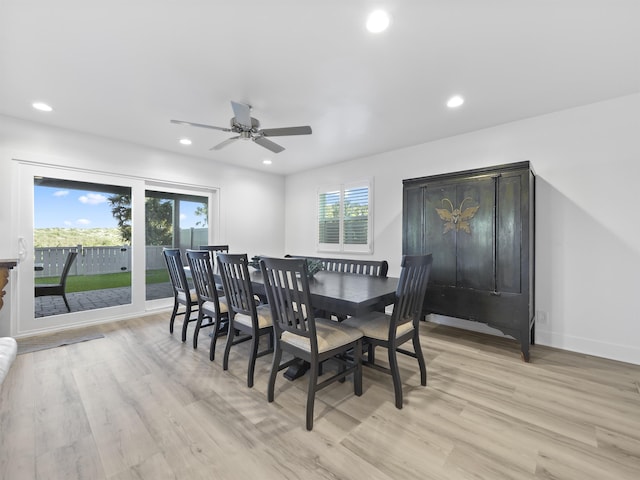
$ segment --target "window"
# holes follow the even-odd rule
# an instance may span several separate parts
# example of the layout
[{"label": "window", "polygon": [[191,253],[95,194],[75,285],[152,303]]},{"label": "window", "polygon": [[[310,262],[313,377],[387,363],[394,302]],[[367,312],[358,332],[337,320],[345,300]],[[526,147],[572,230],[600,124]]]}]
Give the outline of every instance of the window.
[{"label": "window", "polygon": [[371,226],[371,181],[361,181],[320,189],[318,193],[318,251],[325,251],[372,253]]}]

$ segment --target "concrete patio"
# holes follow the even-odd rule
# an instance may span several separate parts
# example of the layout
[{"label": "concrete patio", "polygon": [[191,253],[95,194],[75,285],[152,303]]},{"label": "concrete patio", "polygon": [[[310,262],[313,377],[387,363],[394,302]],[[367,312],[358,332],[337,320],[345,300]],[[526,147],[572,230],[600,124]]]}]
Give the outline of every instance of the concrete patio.
[{"label": "concrete patio", "polygon": [[[114,306],[127,304],[131,302],[131,291],[130,287],[86,291],[85,292],[67,293],[67,298],[72,312],[83,311]],[[68,313],[62,297],[60,296],[35,297],[35,318]],[[147,300],[151,300],[173,296],[171,284],[167,283],[151,284],[146,287],[147,294],[146,296]]]}]

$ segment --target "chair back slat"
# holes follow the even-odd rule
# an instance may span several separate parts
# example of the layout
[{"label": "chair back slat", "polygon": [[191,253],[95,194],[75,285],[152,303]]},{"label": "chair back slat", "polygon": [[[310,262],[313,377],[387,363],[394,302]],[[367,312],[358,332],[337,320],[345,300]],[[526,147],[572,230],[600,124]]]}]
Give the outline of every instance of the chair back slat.
[{"label": "chair back slat", "polygon": [[217,259],[220,275],[222,278],[223,286],[228,305],[236,313],[240,313],[256,317],[256,308],[253,290],[248,269],[248,259],[247,254],[231,254],[219,253]]},{"label": "chair back slat", "polygon": [[215,282],[211,260],[211,256],[208,250],[187,250],[186,255],[190,268],[192,278],[197,295],[200,302],[212,302],[217,306],[219,303],[219,297]]},{"label": "chair back slat", "polygon": [[163,252],[172,285],[174,290],[174,294],[183,293],[188,297],[189,295],[189,286],[187,281],[183,263],[182,261],[181,254],[179,249],[174,249],[164,248]]},{"label": "chair back slat", "polygon": [[396,297],[390,327],[394,329],[399,325],[410,322],[414,322],[415,326],[417,327],[422,310],[432,264],[432,254],[427,255],[403,256],[401,266],[401,273],[396,293]]},{"label": "chair back slat", "polygon": [[287,258],[283,259],[264,257],[260,261],[269,305],[271,306],[272,316],[277,339],[285,331],[311,339],[311,351],[317,351],[315,324],[307,274],[307,264],[305,259],[299,258]]}]

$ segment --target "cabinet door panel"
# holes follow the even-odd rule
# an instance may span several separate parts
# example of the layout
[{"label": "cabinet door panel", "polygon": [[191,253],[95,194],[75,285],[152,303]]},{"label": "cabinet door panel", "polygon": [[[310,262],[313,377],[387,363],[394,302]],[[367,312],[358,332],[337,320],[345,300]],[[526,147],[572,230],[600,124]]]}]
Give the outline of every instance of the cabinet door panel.
[{"label": "cabinet door panel", "polygon": [[467,228],[461,228],[456,232],[457,242],[457,265],[458,287],[487,291],[493,291],[495,287],[494,252],[495,206],[495,185],[493,177],[487,177],[469,182],[462,182],[458,187],[458,203],[461,217]]},{"label": "cabinet door panel", "polygon": [[423,254],[424,246],[423,193],[423,187],[413,187],[404,189],[403,204],[403,231],[407,233],[403,235],[403,252],[407,255],[418,255]]},{"label": "cabinet door panel", "polygon": [[498,224],[497,235],[498,240],[497,261],[497,290],[506,293],[521,293],[522,237],[521,194],[522,196],[521,176],[502,176],[499,182],[497,220]]},{"label": "cabinet door panel", "polygon": [[430,279],[431,284],[453,286],[457,285],[456,268],[457,263],[455,229],[450,230],[451,222],[442,219],[441,215],[446,217],[446,212],[450,212],[454,209],[442,199],[447,199],[452,203],[456,201],[456,185],[449,184],[425,188],[424,206],[425,224],[425,239],[424,254],[434,253]]}]

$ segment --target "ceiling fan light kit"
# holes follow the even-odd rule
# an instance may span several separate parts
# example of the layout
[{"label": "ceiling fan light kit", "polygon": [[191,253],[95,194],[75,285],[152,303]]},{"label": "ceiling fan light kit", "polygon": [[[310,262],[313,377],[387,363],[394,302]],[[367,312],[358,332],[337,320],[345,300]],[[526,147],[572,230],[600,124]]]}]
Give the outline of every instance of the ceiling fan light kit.
[{"label": "ceiling fan light kit", "polygon": [[234,114],[230,121],[230,128],[215,126],[180,120],[170,120],[171,123],[236,133],[237,135],[229,138],[211,148],[210,150],[219,150],[234,142],[239,139],[250,140],[274,153],[278,153],[286,149],[282,146],[264,137],[303,135],[307,135],[312,133],[311,126],[306,126],[288,127],[268,129],[260,129],[260,121],[250,116],[251,108],[249,105],[231,101],[231,104]]}]

